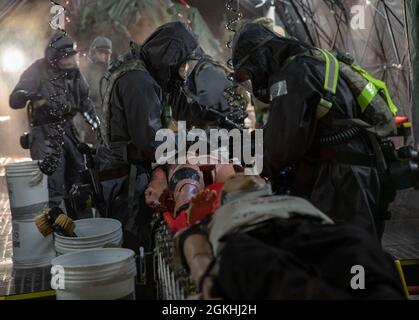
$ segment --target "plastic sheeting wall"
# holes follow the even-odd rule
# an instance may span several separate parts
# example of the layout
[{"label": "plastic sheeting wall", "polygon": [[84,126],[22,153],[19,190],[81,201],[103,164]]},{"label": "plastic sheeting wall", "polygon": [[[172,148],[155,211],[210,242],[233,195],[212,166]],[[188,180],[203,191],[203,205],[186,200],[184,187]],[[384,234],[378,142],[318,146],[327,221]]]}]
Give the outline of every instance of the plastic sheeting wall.
[{"label": "plastic sheeting wall", "polygon": [[411,58],[413,69],[413,84],[414,90],[413,92],[414,106],[412,111],[415,125],[415,138],[417,145],[419,141],[419,55],[418,51],[419,45],[419,1],[405,1],[409,21],[408,26],[408,34],[409,34]]},{"label": "plastic sheeting wall", "polygon": [[[400,0],[371,0],[369,6],[365,0],[294,0],[290,1],[282,0],[274,1],[276,7],[277,19],[276,23],[284,26],[288,34],[316,46],[332,50],[337,50],[350,53],[360,65],[376,77],[384,80],[387,84],[401,115],[411,116],[413,99],[412,100],[411,71],[406,26],[406,17],[404,8],[405,2]],[[261,0],[241,0],[242,5],[248,10],[252,10],[256,16],[267,15],[271,1],[267,1],[261,9],[254,8]],[[364,27],[358,29],[351,26],[352,22],[357,20],[360,8],[364,14]],[[409,2],[417,8],[417,1],[409,1]],[[416,122],[419,128],[419,118]]]},{"label": "plastic sheeting wall", "polygon": [[3,0],[1,1],[0,2],[0,21],[4,18],[9,14],[13,12],[13,10],[14,10],[26,3],[26,0],[22,0],[18,1],[14,0]]}]

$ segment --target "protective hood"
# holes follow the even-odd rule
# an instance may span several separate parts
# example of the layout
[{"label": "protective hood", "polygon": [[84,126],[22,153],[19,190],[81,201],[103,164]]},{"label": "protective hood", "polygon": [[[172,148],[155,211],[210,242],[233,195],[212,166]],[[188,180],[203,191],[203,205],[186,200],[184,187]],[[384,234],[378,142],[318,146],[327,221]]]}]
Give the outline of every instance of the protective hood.
[{"label": "protective hood", "polygon": [[169,82],[173,83],[178,77],[178,69],[184,62],[190,59],[195,59],[197,55],[200,55],[202,51],[199,47],[197,37],[187,25],[182,22],[172,22],[161,26],[146,40],[141,49],[141,57],[145,63],[148,70],[164,91],[167,91]]},{"label": "protective hood", "polygon": [[289,57],[305,52],[312,48],[294,39],[281,37],[266,26],[255,23],[247,23],[237,31],[233,40],[233,60],[232,60],[236,75],[238,75],[242,72],[249,74],[251,78],[253,86],[256,87],[267,85],[269,77],[272,73],[278,71]]},{"label": "protective hood", "polygon": [[112,42],[109,38],[101,36],[97,36],[93,41],[89,49],[89,57],[92,61],[96,63],[95,58],[95,52],[96,50],[105,51],[109,53],[112,53]]},{"label": "protective hood", "polygon": [[73,55],[77,54],[76,45],[74,41],[71,37],[61,32],[58,33],[54,34],[51,38],[45,51],[45,58],[50,66],[54,68],[58,68],[58,63],[60,59]]},{"label": "protective hood", "polygon": [[101,36],[97,36],[93,41],[90,47],[90,52],[97,49],[106,51],[110,53],[112,53],[112,42],[109,38]]}]

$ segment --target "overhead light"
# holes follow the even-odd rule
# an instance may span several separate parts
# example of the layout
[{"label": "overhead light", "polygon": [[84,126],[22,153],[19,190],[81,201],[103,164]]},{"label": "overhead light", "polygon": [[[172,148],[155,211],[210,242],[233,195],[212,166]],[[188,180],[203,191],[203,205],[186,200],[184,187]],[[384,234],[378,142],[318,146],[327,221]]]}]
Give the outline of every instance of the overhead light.
[{"label": "overhead light", "polygon": [[272,1],[271,5],[268,10],[266,14],[266,18],[267,18],[271,19],[274,23],[275,26],[276,24],[276,8],[274,3]]},{"label": "overhead light", "polygon": [[5,122],[10,120],[12,118],[9,116],[0,116],[0,122]]},{"label": "overhead light", "polygon": [[5,47],[1,49],[0,56],[0,61],[1,69],[6,72],[13,73],[17,73],[22,72],[25,66],[26,61],[25,57],[23,53],[20,49],[13,47]]}]

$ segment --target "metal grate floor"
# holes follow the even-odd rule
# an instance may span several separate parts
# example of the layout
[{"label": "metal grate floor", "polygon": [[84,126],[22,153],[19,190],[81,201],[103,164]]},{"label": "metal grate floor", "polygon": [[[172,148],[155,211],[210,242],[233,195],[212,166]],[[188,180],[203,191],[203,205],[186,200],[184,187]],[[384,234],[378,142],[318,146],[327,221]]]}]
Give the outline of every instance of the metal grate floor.
[{"label": "metal grate floor", "polygon": [[396,258],[399,259],[419,259],[419,191],[408,190],[410,191],[399,192],[396,201],[391,205],[392,219],[387,223],[382,243],[385,250]]}]

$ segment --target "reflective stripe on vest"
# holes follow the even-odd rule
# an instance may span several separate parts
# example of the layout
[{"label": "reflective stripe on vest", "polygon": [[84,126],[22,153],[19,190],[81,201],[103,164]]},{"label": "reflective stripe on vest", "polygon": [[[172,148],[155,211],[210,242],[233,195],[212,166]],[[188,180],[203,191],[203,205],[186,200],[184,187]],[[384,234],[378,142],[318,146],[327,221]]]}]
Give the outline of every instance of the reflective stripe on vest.
[{"label": "reflective stripe on vest", "polygon": [[[398,110],[392,100],[388,89],[384,81],[379,80],[370,75],[369,73],[356,64],[350,65],[353,70],[361,75],[368,83],[356,98],[357,103],[363,114],[367,108],[381,91],[385,93],[385,99],[389,108],[394,115],[396,115]],[[323,56],[325,64],[325,72],[324,89],[331,97],[335,97],[339,78],[340,66],[339,60],[331,53],[325,50],[318,48],[315,49]],[[327,97],[322,97],[317,108],[317,119],[320,119],[327,115],[333,106],[333,102],[328,100]],[[290,57],[286,61],[284,65],[287,65],[293,61],[297,56],[306,56],[313,57],[313,54],[310,55],[306,54],[302,54]]]},{"label": "reflective stripe on vest", "polygon": [[[339,76],[339,62],[334,55],[324,50],[319,48],[318,50],[324,57],[326,66],[325,75],[324,86],[324,90],[328,92],[331,96],[335,96],[336,94]],[[327,115],[333,106],[333,103],[324,98],[321,98],[319,104],[317,108],[317,119],[320,119]]]},{"label": "reflective stripe on vest", "polygon": [[333,106],[333,103],[321,98],[319,104],[317,108],[317,119],[320,119],[324,117],[330,111]]},{"label": "reflective stripe on vest", "polygon": [[370,104],[379,92],[375,86],[374,87],[373,83],[369,82],[366,87],[365,87],[357,98],[357,102],[360,108],[362,113],[365,112],[366,109]]}]

